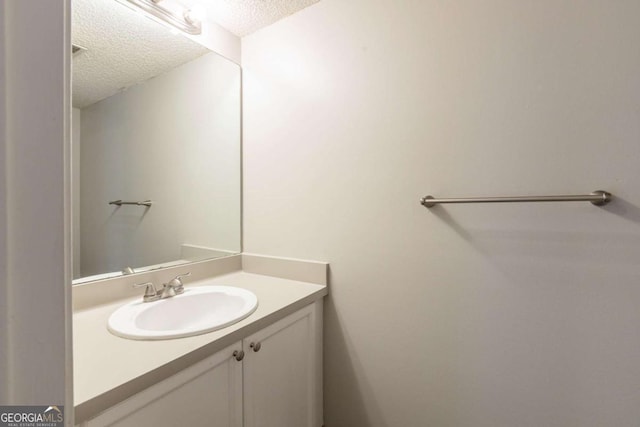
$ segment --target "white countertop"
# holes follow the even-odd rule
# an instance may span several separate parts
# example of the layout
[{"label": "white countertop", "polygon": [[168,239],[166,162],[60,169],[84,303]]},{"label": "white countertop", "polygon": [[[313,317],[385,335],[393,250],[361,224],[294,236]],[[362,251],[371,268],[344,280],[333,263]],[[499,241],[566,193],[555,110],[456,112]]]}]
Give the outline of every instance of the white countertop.
[{"label": "white countertop", "polygon": [[213,278],[185,283],[185,287],[208,285],[238,286],[254,292],[258,298],[258,309],[245,319],[224,329],[192,337],[155,341],[138,341],[116,337],[106,330],[107,321],[112,312],[125,303],[141,298],[142,294],[134,299],[130,298],[77,311],[73,314],[74,400],[77,422],[87,419],[149,386],[261,329],[267,325],[327,295],[327,286],[243,272],[235,272]]}]

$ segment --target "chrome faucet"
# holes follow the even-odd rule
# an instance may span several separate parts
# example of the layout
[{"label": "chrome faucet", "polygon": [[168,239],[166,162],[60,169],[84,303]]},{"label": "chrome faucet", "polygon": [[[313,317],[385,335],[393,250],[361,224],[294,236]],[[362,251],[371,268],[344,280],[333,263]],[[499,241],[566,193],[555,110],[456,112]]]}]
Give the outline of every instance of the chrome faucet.
[{"label": "chrome faucet", "polygon": [[148,282],[132,285],[135,288],[146,286],[143,298],[143,302],[151,302],[172,297],[184,293],[184,285],[182,282],[182,277],[189,276],[192,274],[188,272],[178,276],[163,285],[162,291],[157,291],[152,282]]},{"label": "chrome faucet", "polygon": [[176,276],[175,278],[171,280],[167,283],[163,285],[163,287],[160,298],[167,298],[175,296],[184,293],[184,285],[182,281],[182,277],[190,276],[192,274],[189,272],[181,275]]}]

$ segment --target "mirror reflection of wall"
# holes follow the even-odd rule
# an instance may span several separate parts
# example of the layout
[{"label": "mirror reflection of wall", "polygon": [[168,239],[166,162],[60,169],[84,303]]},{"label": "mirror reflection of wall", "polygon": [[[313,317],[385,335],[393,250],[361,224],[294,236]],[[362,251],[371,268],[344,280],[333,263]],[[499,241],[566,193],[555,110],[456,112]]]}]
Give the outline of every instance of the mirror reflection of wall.
[{"label": "mirror reflection of wall", "polygon": [[[83,48],[73,56],[73,114],[74,252],[74,278],[99,278],[119,274],[127,266],[140,270],[226,255],[240,251],[240,68],[235,64],[113,0],[74,0],[73,43]],[[114,200],[133,201],[152,200],[151,207],[132,205],[115,206],[107,203]]]}]

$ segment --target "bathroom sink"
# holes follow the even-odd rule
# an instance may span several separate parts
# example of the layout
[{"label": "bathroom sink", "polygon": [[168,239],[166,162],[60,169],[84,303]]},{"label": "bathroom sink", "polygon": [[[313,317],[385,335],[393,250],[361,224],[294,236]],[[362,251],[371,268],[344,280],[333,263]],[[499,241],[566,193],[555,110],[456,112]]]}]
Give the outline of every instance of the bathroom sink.
[{"label": "bathroom sink", "polygon": [[223,286],[203,286],[185,289],[183,294],[153,302],[136,301],[125,305],[117,309],[110,317],[108,321],[108,330],[115,335],[125,338],[140,340],[157,340],[186,337],[206,333],[229,326],[247,317],[256,310],[258,302],[255,294],[242,288]]}]

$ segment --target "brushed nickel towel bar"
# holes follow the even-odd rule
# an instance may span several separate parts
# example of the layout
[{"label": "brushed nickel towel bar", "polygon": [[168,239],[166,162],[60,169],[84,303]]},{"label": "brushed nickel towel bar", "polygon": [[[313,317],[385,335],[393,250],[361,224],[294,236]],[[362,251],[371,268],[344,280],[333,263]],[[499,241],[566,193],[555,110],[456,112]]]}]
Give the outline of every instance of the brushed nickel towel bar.
[{"label": "brushed nickel towel bar", "polygon": [[423,197],[420,202],[425,207],[430,208],[438,204],[457,203],[498,203],[521,202],[580,202],[587,201],[597,206],[603,206],[610,202],[613,197],[611,193],[602,190],[598,190],[586,195],[569,195],[547,196],[525,196],[503,197],[489,197],[467,198],[435,198],[430,195]]},{"label": "brushed nickel towel bar", "polygon": [[112,205],[120,206],[125,205],[134,205],[150,207],[152,205],[152,201],[151,200],[141,201],[132,201],[114,200],[116,201],[111,201],[107,204]]}]

